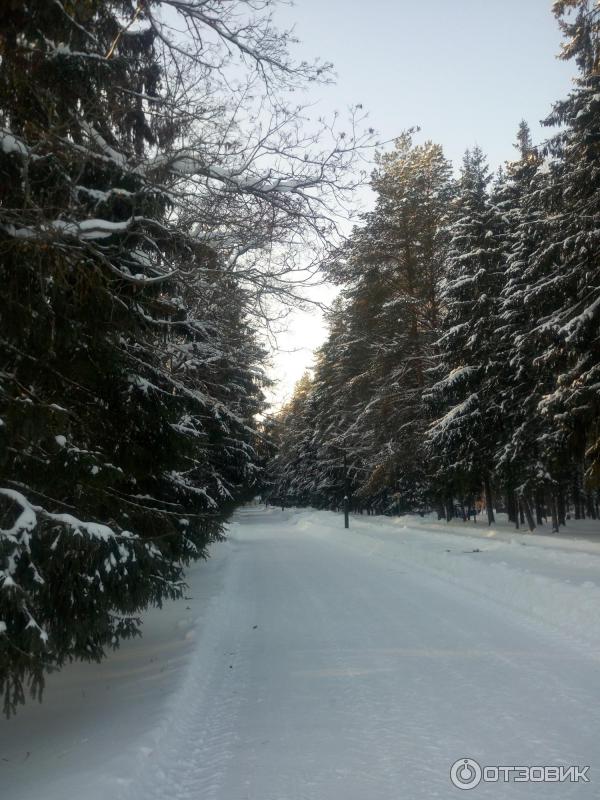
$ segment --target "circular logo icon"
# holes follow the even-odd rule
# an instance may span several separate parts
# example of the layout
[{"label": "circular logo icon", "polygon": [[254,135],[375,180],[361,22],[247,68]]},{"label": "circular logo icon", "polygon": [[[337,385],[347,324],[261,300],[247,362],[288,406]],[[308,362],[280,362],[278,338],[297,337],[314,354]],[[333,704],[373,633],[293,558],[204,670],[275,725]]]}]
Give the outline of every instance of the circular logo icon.
[{"label": "circular logo icon", "polygon": [[468,758],[464,758],[455,762],[452,766],[450,772],[451,781],[455,787],[464,790],[469,790],[478,786],[482,778],[482,770],[479,764],[475,760]]}]

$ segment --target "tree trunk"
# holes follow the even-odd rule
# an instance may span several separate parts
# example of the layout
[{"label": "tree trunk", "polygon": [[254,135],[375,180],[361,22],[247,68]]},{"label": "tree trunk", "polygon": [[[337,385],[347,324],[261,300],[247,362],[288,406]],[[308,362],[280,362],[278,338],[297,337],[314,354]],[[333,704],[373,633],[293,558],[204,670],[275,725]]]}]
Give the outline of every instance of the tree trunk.
[{"label": "tree trunk", "polygon": [[588,491],[585,494],[586,501],[587,515],[590,518],[594,520],[596,519],[596,514],[594,506],[593,496],[592,492]]},{"label": "tree trunk", "polygon": [[[474,503],[473,499],[470,495],[467,500],[467,521],[470,522],[471,520],[471,511],[474,510]],[[476,523],[476,514],[473,514],[473,522]]]},{"label": "tree trunk", "polygon": [[576,473],[573,479],[572,489],[571,489],[575,520],[581,519],[581,506],[580,491],[578,481],[578,477]]},{"label": "tree trunk", "polygon": [[514,501],[514,494],[511,488],[507,488],[506,501],[509,522],[517,523],[517,519]]},{"label": "tree trunk", "polygon": [[484,486],[488,524],[490,527],[495,521],[493,506],[493,498],[492,494],[491,485],[488,476],[484,480]]},{"label": "tree trunk", "polygon": [[446,519],[449,523],[454,517],[454,512],[453,499],[450,497],[446,497]]},{"label": "tree trunk", "polygon": [[558,519],[558,523],[562,526],[566,526],[566,512],[564,494],[562,488],[563,487],[559,487],[556,496],[556,500]]},{"label": "tree trunk", "polygon": [[526,495],[522,495],[520,499],[521,512],[524,512],[530,532],[534,532],[535,528],[531,506],[529,499]]},{"label": "tree trunk", "polygon": [[542,490],[537,489],[535,495],[535,501],[536,523],[539,527],[544,524],[544,499]]},{"label": "tree trunk", "polygon": [[585,470],[583,462],[582,460],[577,467],[577,474],[580,502],[580,519],[586,519],[586,516],[589,516],[589,512],[587,506],[587,493],[585,489]]},{"label": "tree trunk", "polygon": [[559,533],[559,523],[558,504],[557,497],[549,492],[548,491],[547,498],[547,503],[549,506],[551,511],[552,531],[554,533]]}]

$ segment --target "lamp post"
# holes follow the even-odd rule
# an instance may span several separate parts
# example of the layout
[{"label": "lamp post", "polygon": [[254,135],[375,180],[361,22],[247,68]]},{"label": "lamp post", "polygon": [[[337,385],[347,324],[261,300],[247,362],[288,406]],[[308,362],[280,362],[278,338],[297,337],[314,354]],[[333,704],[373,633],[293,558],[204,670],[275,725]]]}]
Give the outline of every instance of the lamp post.
[{"label": "lamp post", "polygon": [[[346,449],[335,444],[329,445],[334,449],[342,452],[343,460],[343,480],[344,494],[343,498],[344,520],[344,524],[345,530],[349,528],[350,495],[351,494],[347,460]],[[337,507],[337,499],[336,501],[336,509]],[[338,459],[334,459],[335,462]]]},{"label": "lamp post", "polygon": [[349,529],[349,508],[350,504],[349,495],[350,494],[348,473],[347,458],[345,449],[343,454],[344,476],[344,525],[345,529]]}]

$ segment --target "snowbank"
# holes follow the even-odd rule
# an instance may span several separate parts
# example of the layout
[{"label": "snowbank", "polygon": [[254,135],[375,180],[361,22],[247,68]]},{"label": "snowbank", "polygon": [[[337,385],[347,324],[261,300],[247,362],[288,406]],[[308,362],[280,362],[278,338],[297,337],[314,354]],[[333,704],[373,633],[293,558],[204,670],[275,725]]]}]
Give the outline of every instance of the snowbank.
[{"label": "snowbank", "polygon": [[343,517],[332,512],[294,509],[290,513],[294,525],[310,535],[343,541],[345,547],[364,551],[364,555],[408,564],[413,570],[423,569],[436,574],[438,578],[460,586],[463,591],[478,595],[481,600],[504,606],[565,636],[572,642],[584,645],[600,655],[600,531],[597,521],[572,522],[570,536],[583,538],[567,538],[550,534],[515,532],[502,517],[492,529],[481,523],[439,522],[432,517],[407,516],[390,518],[353,515],[348,532],[343,530]]}]

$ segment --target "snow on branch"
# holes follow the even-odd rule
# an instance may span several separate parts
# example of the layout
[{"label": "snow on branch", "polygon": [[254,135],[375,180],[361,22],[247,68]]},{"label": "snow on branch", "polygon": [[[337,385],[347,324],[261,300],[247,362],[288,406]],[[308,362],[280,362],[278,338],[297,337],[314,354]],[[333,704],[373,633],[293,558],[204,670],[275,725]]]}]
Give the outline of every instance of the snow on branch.
[{"label": "snow on branch", "polygon": [[25,157],[29,155],[30,151],[29,147],[19,138],[14,135],[11,131],[4,129],[0,129],[0,150],[5,154],[16,154]]},{"label": "snow on branch", "polygon": [[136,223],[145,221],[144,217],[133,216],[125,220],[116,222],[102,219],[91,219],[79,221],[56,220],[41,223],[39,227],[35,228],[27,226],[18,228],[11,224],[0,224],[0,229],[9,236],[13,238],[30,241],[44,241],[57,236],[71,237],[86,240],[94,240],[106,238],[118,233],[122,233],[128,230]]},{"label": "snow on branch", "polygon": [[432,432],[441,434],[450,428],[460,424],[466,420],[470,419],[471,415],[477,413],[479,399],[477,393],[470,395],[467,399],[451,408],[443,417],[434,422],[431,426]]},{"label": "snow on branch", "polygon": [[5,487],[0,487],[0,495],[10,500],[20,508],[20,513],[10,529],[0,529],[0,536],[14,539],[24,534],[28,534],[38,525],[38,518],[53,522],[66,527],[76,534],[107,541],[111,539],[137,539],[135,535],[126,531],[118,533],[108,526],[100,523],[82,521],[69,514],[58,514],[49,512],[44,509],[29,502],[25,496],[19,492]]}]

